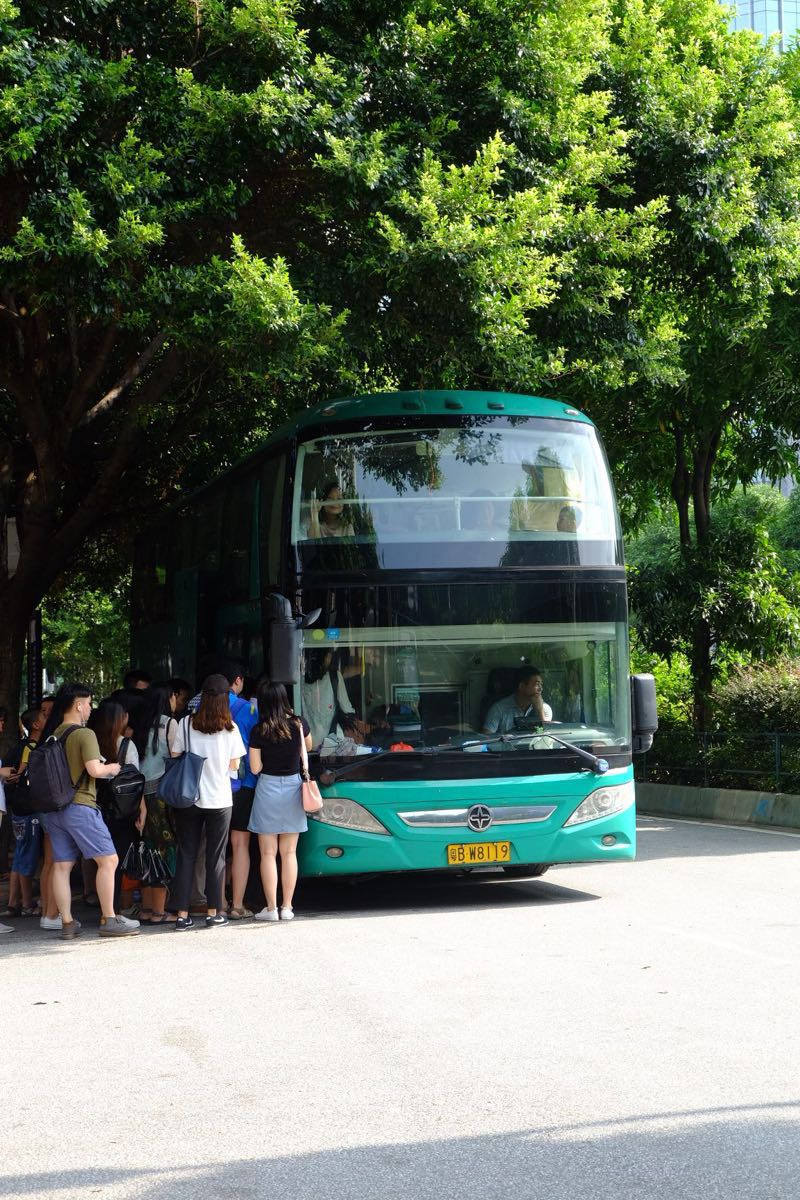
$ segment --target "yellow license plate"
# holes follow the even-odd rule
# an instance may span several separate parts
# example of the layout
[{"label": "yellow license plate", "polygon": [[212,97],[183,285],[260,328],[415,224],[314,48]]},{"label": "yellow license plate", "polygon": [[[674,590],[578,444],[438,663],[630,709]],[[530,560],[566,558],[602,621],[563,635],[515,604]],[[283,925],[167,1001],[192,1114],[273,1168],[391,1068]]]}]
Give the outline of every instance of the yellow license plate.
[{"label": "yellow license plate", "polygon": [[510,841],[505,841],[495,842],[459,844],[451,844],[447,846],[447,859],[448,865],[474,865],[496,863],[508,863],[510,859]]}]

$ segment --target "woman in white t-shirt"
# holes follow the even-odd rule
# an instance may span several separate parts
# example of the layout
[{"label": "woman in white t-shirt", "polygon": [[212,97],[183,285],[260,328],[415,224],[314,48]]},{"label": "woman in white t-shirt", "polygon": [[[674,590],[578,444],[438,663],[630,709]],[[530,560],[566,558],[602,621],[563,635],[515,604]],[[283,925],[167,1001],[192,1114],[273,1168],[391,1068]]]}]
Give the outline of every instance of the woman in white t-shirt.
[{"label": "woman in white t-shirt", "polygon": [[[140,754],[140,769],[145,776],[144,799],[146,807],[146,820],[142,833],[146,849],[159,855],[168,873],[174,875],[177,851],[173,823],[164,802],[157,794],[158,785],[164,773],[166,760],[172,755],[178,723],[174,716],[177,706],[177,689],[174,683],[153,685],[148,689],[134,718],[134,738]],[[166,910],[167,887],[142,886],[142,907],[138,915],[140,922],[155,925],[175,923],[175,916]]]},{"label": "woman in white t-shirt", "polygon": [[173,758],[188,749],[206,759],[200,778],[198,799],[192,807],[174,810],[178,846],[177,867],[171,892],[179,910],[175,930],[188,930],[194,923],[188,911],[194,869],[203,830],[206,835],[206,877],[207,927],[228,924],[228,917],[222,910],[226,852],[232,808],[231,778],[236,776],[240,759],[246,752],[240,731],[231,717],[228,696],[230,683],[223,675],[215,674],[207,677],[202,686],[200,705],[196,713],[180,721],[172,747]]}]

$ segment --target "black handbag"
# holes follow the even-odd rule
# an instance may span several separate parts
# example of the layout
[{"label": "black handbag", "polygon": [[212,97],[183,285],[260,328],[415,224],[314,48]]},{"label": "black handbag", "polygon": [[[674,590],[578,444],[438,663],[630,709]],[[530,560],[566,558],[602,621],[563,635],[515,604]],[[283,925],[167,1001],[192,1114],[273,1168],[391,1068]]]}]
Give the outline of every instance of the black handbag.
[{"label": "black handbag", "polygon": [[142,883],[149,887],[157,888],[169,886],[172,876],[162,855],[159,851],[147,848],[144,852],[144,873],[141,877]]},{"label": "black handbag", "polygon": [[147,852],[143,841],[139,838],[132,841],[124,857],[122,864],[122,872],[131,879],[142,881],[147,871]]},{"label": "black handbag", "polygon": [[190,735],[191,717],[186,717],[185,722],[185,744],[187,749],[176,757],[165,760],[165,770],[157,785],[157,795],[169,806],[177,809],[192,807],[198,799],[200,778],[206,761],[205,757],[190,751]]}]

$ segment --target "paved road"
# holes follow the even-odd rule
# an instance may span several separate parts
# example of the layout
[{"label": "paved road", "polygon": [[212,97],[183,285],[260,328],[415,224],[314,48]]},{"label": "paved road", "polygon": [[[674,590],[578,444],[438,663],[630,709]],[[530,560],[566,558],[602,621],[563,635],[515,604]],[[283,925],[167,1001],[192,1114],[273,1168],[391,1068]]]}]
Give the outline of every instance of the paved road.
[{"label": "paved road", "polygon": [[157,930],[114,944],[90,936],[71,944],[29,930],[0,940],[3,1104],[0,1195],[32,1198],[341,1200],[505,1197],[690,1200],[795,1198],[800,1190],[800,835],[643,819],[637,864],[562,867],[528,883],[418,879],[303,890],[294,924],[190,931]]}]

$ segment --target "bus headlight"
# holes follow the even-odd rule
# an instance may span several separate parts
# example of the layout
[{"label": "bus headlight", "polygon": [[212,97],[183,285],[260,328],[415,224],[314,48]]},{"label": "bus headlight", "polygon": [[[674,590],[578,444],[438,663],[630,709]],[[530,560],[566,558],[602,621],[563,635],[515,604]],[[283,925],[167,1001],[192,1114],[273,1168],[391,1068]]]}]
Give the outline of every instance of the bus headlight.
[{"label": "bus headlight", "polygon": [[631,781],[626,783],[599,788],[590,794],[564,823],[564,827],[606,817],[625,810],[634,802],[634,785]]},{"label": "bus headlight", "polygon": [[309,818],[335,827],[385,835],[389,833],[383,824],[379,821],[366,809],[357,803],[349,799],[337,797],[325,797],[322,810],[314,814],[308,814]]}]

